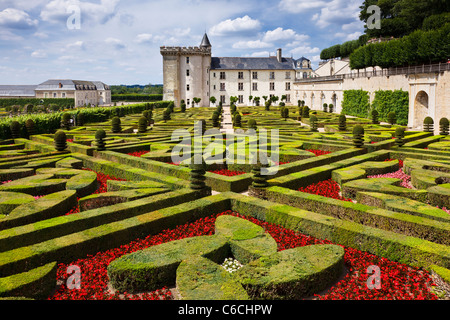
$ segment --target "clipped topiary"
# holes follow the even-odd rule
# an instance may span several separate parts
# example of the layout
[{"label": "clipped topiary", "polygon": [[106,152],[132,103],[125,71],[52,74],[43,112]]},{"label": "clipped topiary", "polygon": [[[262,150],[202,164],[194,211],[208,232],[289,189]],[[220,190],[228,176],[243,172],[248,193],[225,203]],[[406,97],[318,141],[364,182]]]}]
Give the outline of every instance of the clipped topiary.
[{"label": "clipped topiary", "polygon": [[362,148],[364,145],[364,128],[360,125],[355,125],[355,126],[353,129],[353,142],[355,147],[358,148]]},{"label": "clipped topiary", "polygon": [[170,109],[166,109],[163,113],[163,121],[166,121],[164,122],[171,120],[171,115],[172,111],[171,113]]},{"label": "clipped topiary", "polygon": [[248,126],[248,128],[252,129],[257,130],[257,123],[255,119],[250,119],[247,124]]},{"label": "clipped topiary", "polygon": [[183,103],[181,103],[180,109],[181,107],[181,112],[184,113],[186,112],[186,105],[183,101]]},{"label": "clipped topiary", "polygon": [[62,116],[62,122],[61,124],[64,129],[68,131],[70,130],[71,122],[71,115],[68,113],[64,113]]},{"label": "clipped topiary", "polygon": [[315,115],[311,115],[310,120],[310,127],[312,132],[318,132],[318,119]]},{"label": "clipped topiary", "polygon": [[374,108],[371,112],[372,125],[373,124],[380,124],[379,119],[378,120],[379,115],[378,111],[375,109]]},{"label": "clipped topiary", "polygon": [[434,130],[434,120],[430,117],[426,117],[424,120],[423,124],[424,126],[424,132],[433,132]]},{"label": "clipped topiary", "polygon": [[303,106],[302,113],[302,117],[305,118],[309,118],[309,116],[310,108],[307,106]]},{"label": "clipped topiary", "polygon": [[28,119],[27,121],[26,119],[25,126],[29,137],[30,137],[36,134],[36,130],[35,123],[32,119]]},{"label": "clipped topiary", "polygon": [[441,118],[439,122],[440,128],[440,135],[444,135],[445,136],[449,135],[449,121],[448,119],[444,117],[445,118]]},{"label": "clipped topiary", "polygon": [[18,121],[12,121],[10,124],[10,128],[12,136],[13,139],[17,139],[20,138],[21,125],[20,124]]},{"label": "clipped topiary", "polygon": [[240,128],[241,126],[242,128],[241,119],[241,115],[238,113],[237,113],[234,118],[234,127]]},{"label": "clipped topiary", "polygon": [[342,113],[339,117],[339,131],[346,131],[347,128],[346,123],[346,116],[343,114]]},{"label": "clipped topiary", "polygon": [[387,118],[389,119],[387,119],[389,124],[394,125],[395,125],[397,120],[396,117],[396,113],[392,111],[393,112],[389,112]]},{"label": "clipped topiary", "polygon": [[54,142],[56,150],[62,152],[60,151],[65,151],[67,147],[67,137],[64,131],[58,131],[54,136]]},{"label": "clipped topiary", "polygon": [[216,110],[213,114],[212,119],[214,129],[215,128],[216,128],[220,127],[219,116],[219,114]]},{"label": "clipped topiary", "polygon": [[281,115],[285,120],[285,122],[288,117],[289,119],[289,108],[285,107],[284,106],[281,110]]},{"label": "clipped topiary", "polygon": [[323,112],[328,112],[328,104],[324,103],[323,106]]},{"label": "clipped topiary", "polygon": [[104,140],[106,137],[106,132],[102,129],[98,129],[95,135],[96,145],[98,151],[102,151],[106,150],[106,144]]},{"label": "clipped topiary", "polygon": [[197,154],[196,154],[192,157],[190,166],[189,166],[191,170],[190,175],[190,188],[197,191],[205,190],[207,188],[205,183],[206,177],[206,164],[201,153]]},{"label": "clipped topiary", "polygon": [[114,117],[112,120],[112,132],[115,133],[120,133],[122,131],[121,122],[121,121],[119,117]]},{"label": "clipped topiary", "polygon": [[269,176],[261,174],[262,168],[266,168],[268,167],[268,163],[267,158],[262,152],[258,152],[256,164],[254,166],[253,164],[252,172],[253,176],[252,178],[253,182],[252,183],[252,187],[258,189],[264,189],[268,187],[269,185],[267,181],[268,177]]},{"label": "clipped topiary", "polygon": [[143,133],[147,132],[148,122],[147,118],[143,117],[142,116],[139,120],[138,125],[138,131],[139,133]]},{"label": "clipped topiary", "polygon": [[405,143],[404,137],[405,135],[405,128],[401,127],[400,127],[396,129],[395,134],[395,138],[396,138],[395,142],[398,147],[402,147]]},{"label": "clipped topiary", "polygon": [[329,113],[333,113],[334,109],[334,105],[333,104],[329,104],[328,106],[329,110]]},{"label": "clipped topiary", "polygon": [[80,113],[82,112],[78,113],[76,118],[77,124],[77,126],[83,126],[85,123],[85,117],[84,113]]},{"label": "clipped topiary", "polygon": [[270,111],[270,109],[272,101],[270,100],[269,100],[265,102],[265,109],[266,111]]}]

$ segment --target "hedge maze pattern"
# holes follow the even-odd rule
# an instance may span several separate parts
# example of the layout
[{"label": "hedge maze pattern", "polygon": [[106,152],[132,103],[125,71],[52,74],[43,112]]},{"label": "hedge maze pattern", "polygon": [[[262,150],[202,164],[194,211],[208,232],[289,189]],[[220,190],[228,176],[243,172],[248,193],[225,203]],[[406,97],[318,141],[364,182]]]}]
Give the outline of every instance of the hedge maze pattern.
[{"label": "hedge maze pattern", "polygon": [[[371,120],[350,117],[344,120],[335,114],[318,111],[310,115],[318,118],[311,131],[309,114],[292,107],[280,117],[280,108],[271,106],[269,111],[263,107],[239,108],[235,114],[243,130],[231,135],[205,136],[199,150],[206,154],[203,165],[189,165],[196,154],[190,143],[179,143],[194,134],[194,123],[203,119],[207,130],[218,124],[223,110],[197,108],[185,110],[176,108],[154,109],[146,105],[137,112],[122,114],[118,107],[106,120],[61,129],[60,133],[15,137],[0,141],[0,298],[52,299],[64,285],[68,275],[60,268],[92,255],[126,245],[137,239],[163,234],[189,224],[215,216],[210,233],[202,236],[191,236],[160,243],[112,259],[107,264],[106,291],[137,294],[170,288],[172,298],[200,300],[304,299],[336,285],[339,278],[349,273],[347,250],[358,250],[423,272],[440,285],[429,289],[428,297],[448,298],[450,271],[450,141],[449,136],[423,132],[406,131],[400,144],[395,142],[397,126],[373,124]],[[279,148],[272,149],[277,141],[259,141],[259,149],[266,148],[272,157],[267,169],[273,173],[263,180],[260,166],[249,163],[251,155],[249,141],[245,139],[245,130],[250,128],[257,131],[277,129],[279,133]],[[281,243],[256,221],[313,239],[323,239],[324,243],[281,249]],[[231,274],[220,266],[226,258],[237,259],[244,267]],[[337,196],[304,191],[326,183],[337,191]],[[172,153],[181,149],[187,160],[173,164]],[[184,129],[187,135],[174,141],[171,134],[177,129]],[[225,156],[225,160],[215,159],[218,155]],[[239,151],[246,151],[242,158]]]}]

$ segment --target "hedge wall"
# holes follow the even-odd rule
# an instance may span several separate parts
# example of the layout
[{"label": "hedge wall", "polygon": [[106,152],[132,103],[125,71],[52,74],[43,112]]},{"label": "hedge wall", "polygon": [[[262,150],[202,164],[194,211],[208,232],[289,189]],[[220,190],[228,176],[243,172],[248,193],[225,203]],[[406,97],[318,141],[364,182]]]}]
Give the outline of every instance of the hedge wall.
[{"label": "hedge wall", "polygon": [[50,98],[46,99],[32,98],[6,98],[4,99],[0,99],[0,107],[6,107],[15,105],[24,106],[31,104],[32,105],[42,105],[46,107],[50,105],[57,105],[66,108],[75,106],[75,100],[72,98]]},{"label": "hedge wall", "polygon": [[359,117],[366,118],[369,116],[370,104],[369,99],[369,95],[368,91],[360,90],[344,90],[344,98],[342,104],[342,113],[346,115],[354,116]]},{"label": "hedge wall", "polygon": [[115,95],[112,95],[112,102],[126,101],[131,102],[137,102],[162,101],[163,99],[163,95],[161,94],[146,95],[144,94],[119,94]]},{"label": "hedge wall", "polygon": [[408,125],[409,107],[409,94],[407,91],[399,90],[391,91],[393,90],[379,90],[375,92],[375,98],[372,104],[372,108],[377,110],[379,113],[379,118],[387,123],[389,111],[395,112],[397,119],[397,124],[402,125]]}]

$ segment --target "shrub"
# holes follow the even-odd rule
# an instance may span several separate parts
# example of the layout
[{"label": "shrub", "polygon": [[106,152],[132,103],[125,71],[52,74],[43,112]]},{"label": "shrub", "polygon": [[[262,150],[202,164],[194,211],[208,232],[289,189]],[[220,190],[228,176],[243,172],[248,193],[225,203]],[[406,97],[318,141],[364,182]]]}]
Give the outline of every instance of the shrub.
[{"label": "shrub", "polygon": [[364,128],[360,125],[356,125],[353,129],[353,142],[355,147],[358,148],[362,148],[364,145]]},{"label": "shrub", "polygon": [[29,137],[36,134],[36,130],[34,121],[32,119],[28,119],[27,121],[26,119],[25,126]]},{"label": "shrub", "polygon": [[329,110],[329,113],[333,113],[334,109],[334,105],[333,104],[329,104],[328,106]]},{"label": "shrub", "polygon": [[257,128],[257,123],[255,119],[250,119],[247,124],[248,126],[248,128],[256,130]]},{"label": "shrub", "polygon": [[324,112],[328,112],[328,106],[325,102],[323,105],[323,110]]},{"label": "shrub", "polygon": [[367,118],[370,107],[369,98],[369,92],[362,90],[344,90],[344,98],[342,104],[342,114],[349,115],[353,116]]},{"label": "shrub", "polygon": [[234,127],[240,127],[238,128],[242,127],[241,120],[241,116],[238,112],[234,118]]},{"label": "shrub", "polygon": [[78,127],[79,126],[83,126],[85,123],[85,117],[84,113],[80,113],[82,112],[78,113],[76,118],[77,122]]},{"label": "shrub", "polygon": [[112,132],[115,133],[120,133],[122,131],[121,122],[120,118],[116,116],[112,120]]},{"label": "shrub", "polygon": [[163,121],[166,121],[164,122],[171,120],[171,113],[170,109],[166,109],[163,113]]},{"label": "shrub", "polygon": [[383,120],[383,121],[387,121],[389,112],[395,112],[397,118],[396,123],[405,127],[408,123],[409,111],[409,92],[401,90],[397,90],[393,91],[389,90],[379,90],[375,92],[375,98],[372,105],[372,108],[377,110],[379,118]]},{"label": "shrub", "polygon": [[387,118],[388,123],[392,125],[395,125],[397,120],[396,113],[392,111],[388,113]]},{"label": "shrub", "polygon": [[220,127],[219,118],[219,114],[216,110],[213,114],[212,119],[213,123],[213,127],[215,128]]},{"label": "shrub", "polygon": [[343,114],[342,113],[339,117],[339,131],[346,131],[346,116]]},{"label": "shrub", "polygon": [[310,108],[307,106],[303,106],[302,115],[303,118],[309,118],[309,116]]},{"label": "shrub", "polygon": [[106,150],[106,144],[104,140],[106,138],[106,134],[105,130],[101,129],[100,129],[96,131],[95,137],[97,149],[98,151],[102,151]]},{"label": "shrub", "polygon": [[424,132],[433,132],[434,130],[434,120],[430,117],[426,117],[424,120],[423,124],[424,126]]},{"label": "shrub", "polygon": [[380,124],[378,117],[379,115],[378,111],[375,109],[373,109],[371,113],[372,124]]},{"label": "shrub", "polygon": [[404,139],[405,133],[405,128],[401,127],[400,127],[396,129],[395,134],[395,138],[396,138],[395,142],[398,147],[402,147],[405,143]]},{"label": "shrub", "polygon": [[281,116],[286,120],[288,117],[289,119],[289,108],[285,107],[284,106],[281,110]]},{"label": "shrub", "polygon": [[138,131],[139,133],[143,133],[147,132],[148,122],[147,118],[143,117],[141,117],[138,122]]},{"label": "shrub", "polygon": [[61,152],[62,151],[66,150],[67,146],[67,137],[64,131],[58,131],[54,136],[54,142],[56,150]]},{"label": "shrub", "polygon": [[439,123],[440,127],[440,135],[444,135],[445,136],[449,135],[449,121],[448,119],[444,117],[445,118],[441,118]]},{"label": "shrub", "polygon": [[310,127],[312,132],[318,132],[318,118],[314,115],[313,114],[310,118]]}]

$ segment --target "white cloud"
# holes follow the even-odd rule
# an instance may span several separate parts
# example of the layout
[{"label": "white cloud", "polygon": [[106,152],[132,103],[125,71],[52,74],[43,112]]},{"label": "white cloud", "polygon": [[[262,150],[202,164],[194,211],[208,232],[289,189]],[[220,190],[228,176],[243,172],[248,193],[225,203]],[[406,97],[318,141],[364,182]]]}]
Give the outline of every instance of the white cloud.
[{"label": "white cloud", "polygon": [[105,43],[112,46],[118,50],[123,49],[127,46],[120,40],[115,38],[110,37],[104,40]]},{"label": "white cloud", "polygon": [[26,29],[36,27],[38,24],[38,20],[32,19],[29,14],[24,11],[13,8],[8,8],[0,12],[0,26],[2,27],[16,29]]},{"label": "white cloud", "polygon": [[74,6],[79,8],[80,14],[82,19],[82,23],[90,22],[101,23],[105,23],[115,15],[116,7],[120,0],[102,0],[98,3],[84,2],[76,0],[52,0],[42,9],[40,16],[43,21],[52,22],[59,22],[66,21],[74,13],[70,9],[74,7]]},{"label": "white cloud", "polygon": [[31,53],[31,57],[41,59],[47,58],[47,53],[42,50],[37,50]]},{"label": "white cloud", "polygon": [[273,46],[272,44],[264,42],[260,40],[255,40],[257,41],[241,41],[234,43],[232,47],[235,49],[255,49],[268,48]]},{"label": "white cloud", "polygon": [[209,32],[213,36],[221,36],[233,33],[246,32],[259,30],[262,24],[258,20],[254,20],[247,15],[246,16],[232,20],[230,19],[223,21],[216,25],[211,28]]},{"label": "white cloud", "polygon": [[142,34],[137,35],[136,40],[137,43],[147,43],[152,42],[153,38],[153,35],[151,34],[144,33]]},{"label": "white cloud", "polygon": [[284,41],[303,41],[308,40],[309,36],[301,34],[297,34],[294,30],[290,29],[284,29],[280,27],[277,28],[271,31],[267,31],[263,37],[263,41],[267,42]]},{"label": "white cloud", "polygon": [[282,0],[279,4],[279,8],[284,11],[292,13],[299,13],[313,9],[316,9],[325,7],[328,3],[327,1],[321,1],[301,0]]},{"label": "white cloud", "polygon": [[359,21],[360,8],[361,2],[358,0],[332,0],[325,6],[321,8],[320,13],[314,14],[311,20],[316,22],[316,25],[322,28],[328,27],[332,24],[344,25],[349,24],[353,24]]},{"label": "white cloud", "polygon": [[321,50],[317,47],[304,46],[300,46],[293,49],[289,50],[289,54],[290,53],[295,56],[305,56],[307,55],[319,53]]},{"label": "white cloud", "polygon": [[244,57],[266,57],[270,56],[270,52],[268,51],[261,51],[259,52],[255,52],[251,54],[245,54]]}]

